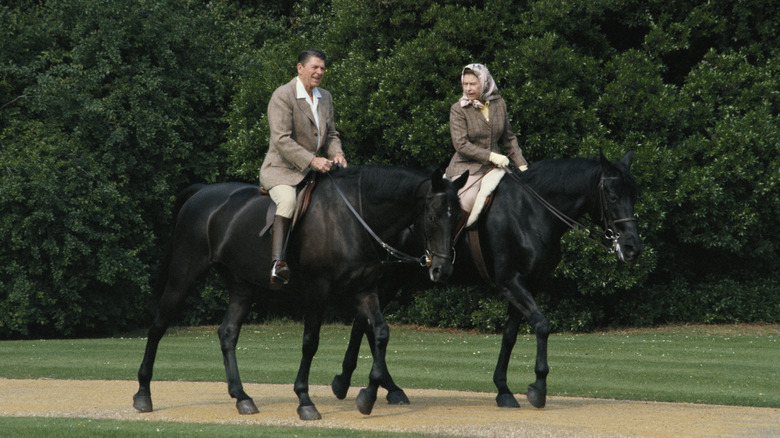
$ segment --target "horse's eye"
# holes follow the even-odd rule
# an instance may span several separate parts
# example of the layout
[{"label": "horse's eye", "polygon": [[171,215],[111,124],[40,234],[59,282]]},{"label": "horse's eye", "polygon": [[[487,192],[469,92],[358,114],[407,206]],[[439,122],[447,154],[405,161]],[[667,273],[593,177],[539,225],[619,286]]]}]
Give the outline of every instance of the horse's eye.
[{"label": "horse's eye", "polygon": [[436,221],[436,217],[433,215],[429,215],[428,220],[429,222],[434,223]]}]

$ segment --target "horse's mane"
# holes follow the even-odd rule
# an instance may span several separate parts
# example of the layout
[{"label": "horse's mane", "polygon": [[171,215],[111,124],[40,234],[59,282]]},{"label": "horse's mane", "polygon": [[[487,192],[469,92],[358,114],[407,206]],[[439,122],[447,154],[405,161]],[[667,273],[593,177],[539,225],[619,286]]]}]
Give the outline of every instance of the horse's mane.
[{"label": "horse's mane", "polygon": [[571,192],[573,188],[579,188],[589,185],[592,178],[599,168],[599,163],[597,160],[582,158],[564,158],[560,159],[555,159],[543,160],[536,162],[525,172],[521,174],[524,180],[532,187],[538,191],[560,193],[566,193]]},{"label": "horse's mane", "polygon": [[[555,159],[543,160],[536,162],[525,172],[521,174],[522,179],[532,187],[541,192],[567,193],[586,187],[591,187],[592,178],[601,170],[601,164],[599,158],[561,158]],[[638,193],[638,184],[629,171],[621,166],[610,164],[609,172],[620,173],[633,197]]]},{"label": "horse's mane", "polygon": [[345,184],[353,184],[356,188],[360,183],[361,193],[369,193],[374,197],[387,200],[412,200],[414,193],[422,181],[429,177],[423,172],[407,168],[385,165],[367,165],[363,166],[351,166],[331,173],[343,191]]}]

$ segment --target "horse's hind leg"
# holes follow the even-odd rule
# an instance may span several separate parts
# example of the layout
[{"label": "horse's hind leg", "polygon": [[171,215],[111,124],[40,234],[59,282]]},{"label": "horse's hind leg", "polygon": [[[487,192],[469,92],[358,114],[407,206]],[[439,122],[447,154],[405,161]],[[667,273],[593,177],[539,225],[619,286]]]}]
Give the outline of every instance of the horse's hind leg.
[{"label": "horse's hind leg", "polygon": [[229,306],[222,323],[218,331],[228,385],[228,391],[231,397],[237,399],[236,406],[239,414],[254,414],[259,412],[253,400],[244,392],[238,369],[235,350],[242,325],[251,308],[254,289],[250,286],[236,281],[232,286]]},{"label": "horse's hind leg", "polygon": [[151,397],[150,384],[153,373],[153,368],[159,343],[166,331],[188,291],[192,286],[192,282],[187,280],[180,282],[169,276],[165,289],[158,306],[153,323],[148,332],[144,357],[138,371],[139,390],[133,397],[133,407],[140,412],[152,412],[153,408]]}]

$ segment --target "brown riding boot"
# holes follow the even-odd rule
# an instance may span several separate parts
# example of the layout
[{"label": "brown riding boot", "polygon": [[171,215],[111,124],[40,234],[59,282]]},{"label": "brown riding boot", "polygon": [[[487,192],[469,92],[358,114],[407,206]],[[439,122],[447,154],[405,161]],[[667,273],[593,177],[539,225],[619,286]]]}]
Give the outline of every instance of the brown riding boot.
[{"label": "brown riding boot", "polygon": [[291,272],[285,261],[286,243],[290,227],[291,219],[276,215],[272,227],[272,244],[271,255],[272,265],[270,277],[270,288],[274,290],[281,289],[282,286],[288,283],[291,276]]}]

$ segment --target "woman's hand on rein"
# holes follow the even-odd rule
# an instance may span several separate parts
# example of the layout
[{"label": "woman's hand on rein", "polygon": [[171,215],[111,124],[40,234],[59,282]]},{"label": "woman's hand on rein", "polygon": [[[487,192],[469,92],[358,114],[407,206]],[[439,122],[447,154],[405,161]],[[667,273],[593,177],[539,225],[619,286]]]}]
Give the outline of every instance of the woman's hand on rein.
[{"label": "woman's hand on rein", "polygon": [[509,160],[507,156],[500,154],[491,152],[489,157],[489,161],[499,167],[504,168],[508,166],[509,164]]}]

